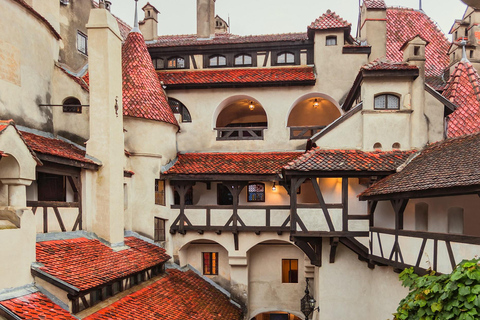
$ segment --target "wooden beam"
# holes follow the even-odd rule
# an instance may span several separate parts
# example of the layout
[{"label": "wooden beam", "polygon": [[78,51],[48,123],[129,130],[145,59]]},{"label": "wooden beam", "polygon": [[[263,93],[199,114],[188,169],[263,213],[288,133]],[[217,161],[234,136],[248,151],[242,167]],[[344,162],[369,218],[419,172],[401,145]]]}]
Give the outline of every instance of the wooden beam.
[{"label": "wooden beam", "polygon": [[317,179],[312,178],[311,181],[313,187],[318,200],[321,207],[328,226],[330,231],[335,231],[335,227],[334,226],[328,210],[322,193],[319,185]]},{"label": "wooden beam", "polygon": [[349,227],[348,224],[348,177],[343,177],[342,180],[342,202],[343,206],[342,213],[342,230],[347,232]]},{"label": "wooden beam", "polygon": [[54,212],[60,227],[62,231],[62,232],[66,232],[66,228],[65,227],[61,216],[59,211],[57,207],[53,207]]},{"label": "wooden beam", "polygon": [[335,263],[335,260],[336,252],[339,242],[339,238],[337,237],[332,237],[334,238],[330,238],[330,243],[331,247],[330,254],[330,263]]}]

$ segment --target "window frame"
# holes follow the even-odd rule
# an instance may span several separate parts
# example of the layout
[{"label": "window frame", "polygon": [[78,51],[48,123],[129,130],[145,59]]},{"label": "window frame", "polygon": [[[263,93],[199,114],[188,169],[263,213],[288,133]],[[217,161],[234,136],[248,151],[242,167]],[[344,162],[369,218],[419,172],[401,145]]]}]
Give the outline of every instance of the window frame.
[{"label": "window frame", "polygon": [[[247,185],[247,202],[265,202],[266,195],[265,194],[265,183],[259,182],[252,182]],[[262,186],[263,188],[263,192],[259,191],[250,191],[250,186]],[[258,194],[262,195],[262,194],[264,195],[259,198],[253,197],[253,195],[258,195]],[[252,198],[251,196],[252,193]]]},{"label": "window frame", "polygon": [[63,101],[62,106],[63,113],[72,113],[81,114],[82,112],[82,105],[78,98],[72,97],[68,97]]},{"label": "window frame", "polygon": [[[82,32],[78,30],[77,29],[77,34],[76,43],[77,51],[85,55],[88,55],[88,36]],[[79,46],[80,42],[78,41],[82,39],[83,41],[83,46]]]},{"label": "window frame", "polygon": [[[208,66],[211,68],[220,68],[227,67],[228,61],[227,57],[224,55],[218,54],[213,55],[209,56],[208,61]],[[224,59],[224,63],[222,64],[220,64],[220,59]],[[212,60],[214,59],[216,60],[216,64],[212,64]]]},{"label": "window frame", "polygon": [[[158,205],[164,206],[166,205],[165,188],[165,180],[159,179],[155,179],[155,204]],[[164,186],[163,187],[163,195],[162,192],[160,189],[160,185]]]},{"label": "window frame", "polygon": [[[329,35],[331,36],[326,36],[325,45],[328,46],[337,46],[338,44],[337,36],[335,35]],[[334,43],[329,43],[329,41],[332,41],[330,40],[334,40]]]},{"label": "window frame", "polygon": [[[192,121],[191,115],[187,108],[180,100],[173,98],[168,97],[168,103],[171,109],[174,114],[180,114],[182,123],[191,123]],[[176,104],[178,105],[173,105]]]},{"label": "window frame", "polygon": [[[299,281],[298,276],[299,266],[298,259],[282,259],[282,283],[298,283]],[[296,270],[292,268],[292,262],[295,261],[296,263]],[[289,269],[285,270],[286,265],[285,262],[288,262],[288,268]],[[285,276],[286,274],[288,277],[287,279]]]},{"label": "window frame", "polygon": [[[297,62],[297,58],[295,53],[291,51],[283,51],[276,53],[275,60],[275,64],[278,65],[295,65]],[[279,62],[279,57],[283,55],[285,55],[285,62]],[[291,55],[293,57],[293,61],[291,62],[288,61],[288,57]]]},{"label": "window frame", "polygon": [[[152,58],[152,63],[154,67],[155,70],[161,70],[165,69],[165,59],[161,58]],[[158,65],[161,60],[161,67],[158,66]]]},{"label": "window frame", "polygon": [[[400,110],[400,104],[401,100],[399,95],[398,94],[390,93],[382,93],[374,96],[374,105],[373,103],[374,110]],[[388,98],[390,97],[394,97],[398,103],[397,107],[395,108],[389,108],[388,105]],[[376,105],[376,100],[379,98],[384,96],[385,98],[385,102],[383,107],[379,108]]]},{"label": "window frame", "polygon": [[[219,264],[218,263],[218,252],[202,252],[202,257],[203,275],[218,275]],[[208,262],[208,264],[205,263]]]},{"label": "window frame", "polygon": [[[235,54],[233,61],[233,65],[236,67],[253,66],[253,59],[252,55],[245,53],[241,53],[236,55]],[[251,58],[250,59],[250,63],[245,63],[245,57]],[[238,63],[237,65],[237,58],[241,58],[240,57],[242,58],[242,63]]]},{"label": "window frame", "polygon": [[[167,69],[186,69],[187,67],[187,59],[181,56],[174,56],[167,59],[167,63],[165,67]],[[173,66],[169,65],[171,61],[175,61],[175,65]],[[179,61],[181,61],[183,62],[183,66],[179,67]]]},{"label": "window frame", "polygon": [[155,242],[159,242],[166,241],[166,231],[165,227],[166,223],[166,219],[160,218],[158,217],[154,217],[154,240]]}]

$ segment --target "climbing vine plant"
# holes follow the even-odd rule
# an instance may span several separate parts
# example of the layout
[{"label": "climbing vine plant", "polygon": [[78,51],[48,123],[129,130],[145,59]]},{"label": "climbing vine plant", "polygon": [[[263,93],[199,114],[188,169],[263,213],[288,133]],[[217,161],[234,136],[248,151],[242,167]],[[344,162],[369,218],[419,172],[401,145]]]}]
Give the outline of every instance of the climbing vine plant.
[{"label": "climbing vine plant", "polygon": [[450,319],[461,320],[469,320],[480,319],[480,259],[463,260],[451,274],[437,275],[433,272],[424,276],[420,276],[414,273],[413,268],[405,269],[399,276],[403,286],[410,289],[409,293],[400,303],[396,313],[394,315],[396,320],[446,320]]}]

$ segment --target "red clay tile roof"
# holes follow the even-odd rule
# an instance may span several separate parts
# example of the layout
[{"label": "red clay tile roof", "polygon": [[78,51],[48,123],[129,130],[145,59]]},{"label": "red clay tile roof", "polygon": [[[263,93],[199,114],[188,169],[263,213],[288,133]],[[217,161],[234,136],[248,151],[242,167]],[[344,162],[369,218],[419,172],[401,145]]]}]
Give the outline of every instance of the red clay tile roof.
[{"label": "red clay tile roof", "polygon": [[82,75],[82,79],[87,85],[88,87],[89,85],[89,72],[87,71],[83,77]]},{"label": "red clay tile roof", "polygon": [[165,122],[179,127],[178,123],[169,105],[164,91],[159,81],[146,46],[145,41],[141,33],[137,32],[131,32],[128,36],[122,48],[123,80],[123,115],[128,116]]},{"label": "red clay tile roof", "polygon": [[291,33],[281,34],[259,35],[240,36],[227,33],[217,33],[214,38],[208,39],[198,39],[197,35],[173,35],[159,36],[155,42],[149,42],[147,47],[161,47],[201,45],[226,44],[260,43],[265,42],[281,42],[304,41],[308,39],[307,33]]},{"label": "red clay tile roof", "polygon": [[164,249],[134,237],[127,237],[125,240],[125,245],[131,248],[116,252],[109,247],[101,243],[99,240],[82,238],[66,240],[56,240],[36,243],[36,252],[37,262],[44,264],[44,267],[40,267],[41,270],[77,288],[81,291],[90,289],[114,280],[124,277],[167,261],[170,257],[166,254]]},{"label": "red clay tile roof", "polygon": [[314,67],[281,67],[279,68],[256,68],[234,69],[193,70],[177,71],[157,71],[158,77],[165,85],[173,85],[218,84],[232,84],[259,83],[257,84],[268,83],[296,82],[315,81]]},{"label": "red clay tile roof", "polygon": [[361,67],[362,70],[372,71],[377,70],[418,70],[418,67],[414,65],[409,65],[408,63],[402,62],[397,62],[393,61],[383,58],[379,58]]},{"label": "red clay tile roof", "polygon": [[366,8],[373,9],[386,9],[386,5],[384,0],[365,0],[363,1],[366,7]]},{"label": "red clay tile roof", "polygon": [[363,192],[360,196],[368,196],[394,194],[406,192],[418,192],[426,190],[473,186],[480,185],[480,133],[454,138],[432,144],[426,147],[399,172],[383,179],[379,181]]},{"label": "red clay tile roof", "polygon": [[316,148],[306,153],[294,161],[285,166],[285,170],[302,171],[361,171],[376,172],[395,171],[397,167],[406,161],[413,151],[392,151],[384,152],[380,151],[366,152],[358,150],[327,150]]},{"label": "red clay tile roof", "polygon": [[28,146],[36,153],[50,155],[72,160],[78,161],[83,163],[98,164],[90,159],[86,157],[86,151],[79,148],[75,145],[66,141],[54,138],[50,138],[45,136],[38,135],[30,132],[22,131],[21,130],[21,134],[25,141]]},{"label": "red clay tile roof", "polygon": [[311,23],[308,29],[318,30],[322,30],[342,28],[347,28],[351,27],[351,24],[349,23],[334,12],[333,12],[329,10],[328,11]]},{"label": "red clay tile roof", "polygon": [[51,319],[60,320],[73,320],[78,319],[71,315],[71,314],[54,303],[45,295],[39,292],[36,292],[31,294],[7,300],[1,301],[0,304],[8,309],[22,319],[37,320]]},{"label": "red clay tile roof", "polygon": [[19,135],[19,136],[25,144],[30,152],[32,156],[32,158],[36,161],[39,166],[43,165],[42,163],[35,153],[33,149],[29,146],[21,132],[18,130],[13,120],[11,119],[9,120],[0,120],[0,135],[9,125],[13,126],[16,131]]},{"label": "red clay tile roof", "polygon": [[443,77],[437,76],[432,76],[430,77],[426,77],[425,82],[437,91],[441,92],[444,90],[446,83]]},{"label": "red clay tile roof", "polygon": [[279,173],[284,165],[300,156],[302,152],[252,152],[250,153],[195,153],[179,154],[177,163],[164,174],[256,174],[275,174]]},{"label": "red clay tile roof", "polygon": [[480,76],[470,62],[466,61],[460,61],[456,67],[445,87],[443,94],[445,97],[458,106],[458,107],[448,118],[447,137],[453,137],[480,132]]},{"label": "red clay tile roof", "polygon": [[208,283],[192,271],[183,272],[178,270],[168,269],[168,274],[151,285],[127,296],[107,307],[83,319],[86,320],[108,320],[112,319],[139,320],[155,320],[159,319],[178,320],[238,320],[243,319],[241,310],[230,303],[229,298]]},{"label": "red clay tile roof", "polygon": [[407,41],[418,35],[427,40],[429,44],[426,48],[426,67],[425,71],[427,76],[441,76],[449,64],[449,58],[447,54],[450,44],[448,40],[441,30],[437,26],[424,12],[405,8],[387,8],[387,58],[394,61],[403,61],[403,53],[400,49]]},{"label": "red clay tile roof", "polygon": [[61,38],[60,34],[55,29],[46,18],[45,18],[32,7],[23,0],[14,0],[12,1],[16,2],[23,7],[29,12],[38,20],[47,27],[47,28],[57,40],[60,40]]}]

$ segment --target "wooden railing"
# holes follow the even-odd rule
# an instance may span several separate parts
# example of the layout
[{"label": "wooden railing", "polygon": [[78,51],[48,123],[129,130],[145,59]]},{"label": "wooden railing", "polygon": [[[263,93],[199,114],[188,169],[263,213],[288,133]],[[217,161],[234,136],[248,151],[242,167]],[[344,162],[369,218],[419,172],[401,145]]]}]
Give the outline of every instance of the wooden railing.
[{"label": "wooden railing", "polygon": [[78,208],[78,213],[72,229],[71,231],[81,230],[83,229],[82,214],[81,206],[80,202],[71,202],[49,201],[27,201],[27,206],[32,208],[33,213],[36,214],[38,208],[43,208],[43,233],[49,233],[48,210],[50,208],[52,208],[60,228],[62,232],[66,232],[67,230],[65,226],[64,221],[60,212],[59,208]]},{"label": "wooden railing", "polygon": [[221,128],[214,128],[217,132],[217,136],[216,140],[263,140],[264,136],[263,132],[268,127],[223,127]]},{"label": "wooden railing", "polygon": [[[370,259],[378,263],[392,266],[400,270],[409,267],[414,267],[417,272],[424,273],[426,269],[430,269],[444,273],[451,272],[460,261],[455,259],[455,255],[456,251],[462,251],[462,257],[469,253],[473,256],[465,258],[471,258],[480,252],[480,237],[457,234],[438,233],[432,232],[403,230],[399,230],[383,228],[370,227]],[[443,258],[448,258],[448,261],[439,261]],[[439,254],[439,251],[446,251],[445,254]],[[448,268],[444,265],[448,263]]]},{"label": "wooden railing", "polygon": [[290,129],[290,138],[291,140],[298,139],[306,139],[311,138],[311,137],[325,128],[325,126],[291,126]]}]

